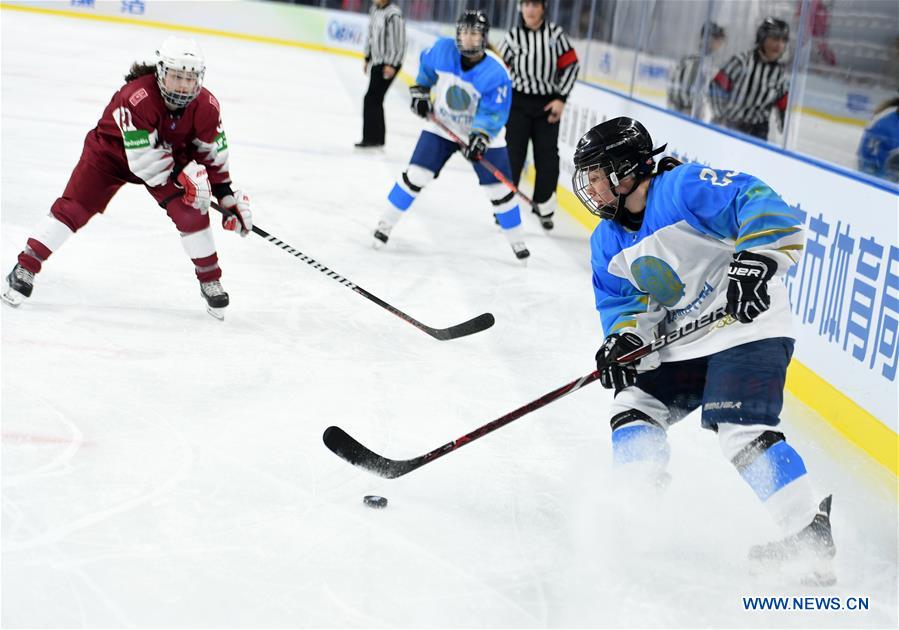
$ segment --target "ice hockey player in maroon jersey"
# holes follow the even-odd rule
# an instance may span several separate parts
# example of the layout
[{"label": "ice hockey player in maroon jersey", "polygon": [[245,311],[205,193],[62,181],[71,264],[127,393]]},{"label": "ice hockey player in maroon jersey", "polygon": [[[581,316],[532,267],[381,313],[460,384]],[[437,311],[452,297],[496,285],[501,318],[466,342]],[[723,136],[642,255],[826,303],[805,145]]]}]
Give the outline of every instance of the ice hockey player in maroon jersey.
[{"label": "ice hockey player in maroon jersey", "polygon": [[222,222],[224,229],[247,235],[253,228],[249,196],[232,188],[228,159],[228,144],[222,126],[218,100],[202,86],[205,70],[204,57],[195,41],[171,36],[159,47],[156,65],[134,63],[122,88],[115,93],[95,128],[88,132],[80,158],[61,197],[54,202],[49,213],[36,226],[8,277],[2,299],[16,307],[33,292],[34,278],[48,257],[97,213],[102,213],[118,190],[126,183],[143,184],[153,198],[166,212],[180,234],[183,247],[193,263],[209,313],[220,320],[230,299],[220,284],[221,275],[208,213],[213,194],[225,212]]}]

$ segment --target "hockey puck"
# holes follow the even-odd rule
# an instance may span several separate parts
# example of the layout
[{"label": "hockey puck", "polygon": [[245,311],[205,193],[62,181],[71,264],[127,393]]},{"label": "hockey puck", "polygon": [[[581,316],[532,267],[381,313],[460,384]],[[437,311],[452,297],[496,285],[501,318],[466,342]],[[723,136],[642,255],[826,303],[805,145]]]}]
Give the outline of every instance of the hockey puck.
[{"label": "hockey puck", "polygon": [[363,499],[364,503],[368,506],[374,508],[386,508],[388,501],[386,497],[379,496],[375,495],[366,495]]}]

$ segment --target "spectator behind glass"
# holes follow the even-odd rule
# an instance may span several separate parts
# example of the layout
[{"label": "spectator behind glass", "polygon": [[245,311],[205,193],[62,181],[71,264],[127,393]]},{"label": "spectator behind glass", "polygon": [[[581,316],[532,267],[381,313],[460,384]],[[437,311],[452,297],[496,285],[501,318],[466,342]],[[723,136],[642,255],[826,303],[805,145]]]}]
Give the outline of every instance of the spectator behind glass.
[{"label": "spectator behind glass", "polygon": [[871,122],[864,132],[861,139],[857,153],[858,157],[858,167],[861,171],[890,181],[899,183],[899,96],[880,105],[875,112]]},{"label": "spectator behind glass", "polygon": [[699,44],[699,52],[684,56],[677,65],[670,76],[668,88],[668,108],[687,115],[694,115],[694,100],[698,97],[699,102],[695,111],[698,118],[708,120],[710,116],[702,111],[705,104],[705,97],[713,72],[712,56],[722,47],[726,39],[725,30],[714,22],[706,22],[701,29]]}]

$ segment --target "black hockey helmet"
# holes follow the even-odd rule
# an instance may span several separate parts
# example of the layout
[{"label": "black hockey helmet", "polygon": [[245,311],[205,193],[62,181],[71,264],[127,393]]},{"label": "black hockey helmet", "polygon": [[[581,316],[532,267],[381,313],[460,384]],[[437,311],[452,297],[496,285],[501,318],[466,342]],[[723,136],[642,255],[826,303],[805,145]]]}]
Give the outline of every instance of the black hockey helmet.
[{"label": "black hockey helmet", "polygon": [[[618,117],[594,126],[578,142],[574,155],[574,173],[572,179],[573,190],[590,212],[606,220],[614,220],[622,216],[625,198],[644,180],[651,175],[655,164],[654,156],[663,152],[667,145],[654,149],[650,134],[640,122],[628,117]],[[600,171],[608,181],[607,187],[609,195],[607,199],[596,199],[597,193],[591,186],[590,175],[596,176]],[[613,190],[632,175],[635,182],[628,193],[618,193]]]},{"label": "black hockey helmet", "polygon": [[707,36],[710,39],[717,39],[724,38],[726,35],[725,29],[715,22],[711,21],[707,21],[701,26],[700,39],[705,40]]},{"label": "black hockey helmet", "polygon": [[780,19],[772,17],[766,17],[758,27],[756,35],[756,45],[760,46],[766,37],[773,37],[785,40],[789,40],[790,29],[788,23]]},{"label": "black hockey helmet", "polygon": [[[489,21],[485,13],[479,10],[471,9],[464,11],[456,23],[456,44],[457,48],[462,55],[466,57],[480,57],[484,52],[487,46],[488,36],[490,26]],[[482,37],[479,46],[475,48],[467,48],[463,46],[460,35],[463,30],[468,30],[481,33]]]}]

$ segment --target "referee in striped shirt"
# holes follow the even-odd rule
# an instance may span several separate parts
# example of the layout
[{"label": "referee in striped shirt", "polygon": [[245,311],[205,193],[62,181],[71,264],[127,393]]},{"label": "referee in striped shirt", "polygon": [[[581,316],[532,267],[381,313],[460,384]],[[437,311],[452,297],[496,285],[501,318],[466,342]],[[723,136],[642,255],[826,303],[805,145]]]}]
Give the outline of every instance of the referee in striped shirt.
[{"label": "referee in striped shirt", "polygon": [[778,125],[782,128],[788,97],[788,79],[786,66],[781,60],[789,39],[789,25],[778,18],[768,17],[758,27],[756,35],[756,47],[752,50],[733,56],[718,72],[712,82],[709,93],[713,114],[713,122],[767,141],[772,109],[776,108]]},{"label": "referee in striped shirt", "polygon": [[545,229],[552,229],[556,203],[555,192],[559,175],[559,155],[558,150],[559,122],[566,100],[576,81],[579,67],[577,56],[562,28],[546,20],[546,0],[522,0],[520,4],[521,16],[519,24],[509,32],[500,47],[501,56],[509,68],[513,84],[513,94],[510,114],[506,128],[506,139],[513,180],[518,186],[527,151],[528,143],[532,141],[536,175],[536,180],[533,194],[534,210]]},{"label": "referee in striped shirt", "polygon": [[373,148],[382,147],[385,142],[385,126],[383,100],[403,61],[406,49],[405,23],[400,9],[389,0],[372,0],[368,36],[364,47],[365,57],[363,72],[371,70],[369,87],[364,99],[363,118],[363,140],[356,144],[357,148]]}]

